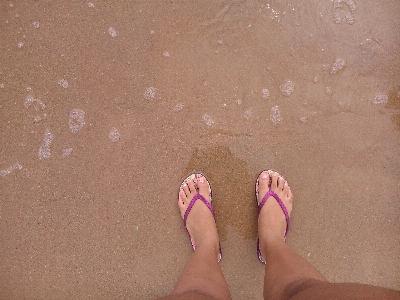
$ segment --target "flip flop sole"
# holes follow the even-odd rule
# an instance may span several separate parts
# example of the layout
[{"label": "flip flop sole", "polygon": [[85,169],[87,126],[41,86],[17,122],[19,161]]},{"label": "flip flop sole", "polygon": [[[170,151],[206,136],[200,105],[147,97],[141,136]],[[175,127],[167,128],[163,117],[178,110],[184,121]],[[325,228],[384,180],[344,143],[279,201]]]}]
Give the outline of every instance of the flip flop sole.
[{"label": "flip flop sole", "polygon": [[[259,174],[257,178],[255,190],[256,190],[256,201],[258,208],[258,215],[259,215],[268,198],[272,196],[277,201],[285,215],[286,221],[287,227],[286,225],[286,230],[284,235],[284,239],[286,242],[286,237],[289,229],[290,217],[285,205],[284,204],[277,194],[270,189],[271,187],[272,181],[271,176],[276,175],[284,179],[285,183],[287,183],[286,179],[279,173],[275,171],[271,170],[264,170]],[[269,185],[268,183],[269,190],[263,198],[259,204],[259,181],[260,177],[263,172],[268,172],[268,173],[270,177]],[[262,263],[265,263],[264,259],[262,258],[260,246],[259,242],[259,238],[257,241],[257,252],[259,259]]]},{"label": "flip flop sole", "polygon": [[[201,173],[193,173],[190,175],[181,183],[179,191],[183,189],[183,185],[189,181],[193,181],[194,182],[196,187],[197,193],[191,200],[185,212],[183,220],[184,224],[184,226],[189,236],[193,250],[195,251],[195,244],[187,228],[186,223],[187,218],[194,204],[197,200],[200,200],[205,204],[212,214],[215,222],[215,215],[213,207],[211,201],[212,203],[212,193],[211,186],[209,181],[205,175]],[[197,181],[199,176],[202,176],[207,181],[209,188],[209,192],[210,202],[206,200],[203,196],[199,194],[197,185]],[[219,246],[218,261],[219,263],[222,258],[222,255],[221,246]],[[179,197],[179,192],[178,193],[178,199]]]}]

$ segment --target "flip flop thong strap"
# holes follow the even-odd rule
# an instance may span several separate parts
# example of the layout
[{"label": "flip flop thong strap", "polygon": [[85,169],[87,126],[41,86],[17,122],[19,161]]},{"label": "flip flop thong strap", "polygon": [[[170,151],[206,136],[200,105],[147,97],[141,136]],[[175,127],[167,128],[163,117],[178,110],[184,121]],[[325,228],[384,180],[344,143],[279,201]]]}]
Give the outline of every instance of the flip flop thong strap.
[{"label": "flip flop thong strap", "polygon": [[210,202],[208,201],[201,195],[197,192],[197,194],[193,197],[186,210],[184,216],[184,225],[186,229],[186,224],[187,218],[193,206],[197,200],[201,200],[208,208],[211,212],[215,221],[215,215],[214,210]]},{"label": "flip flop thong strap", "polygon": [[261,211],[268,198],[271,196],[275,198],[278,203],[283,211],[285,215],[286,221],[286,230],[284,236],[285,240],[289,229],[289,220],[290,220],[288,212],[285,205],[284,204],[277,194],[271,190],[269,190],[263,198],[261,202],[258,207],[258,213],[259,215]]}]

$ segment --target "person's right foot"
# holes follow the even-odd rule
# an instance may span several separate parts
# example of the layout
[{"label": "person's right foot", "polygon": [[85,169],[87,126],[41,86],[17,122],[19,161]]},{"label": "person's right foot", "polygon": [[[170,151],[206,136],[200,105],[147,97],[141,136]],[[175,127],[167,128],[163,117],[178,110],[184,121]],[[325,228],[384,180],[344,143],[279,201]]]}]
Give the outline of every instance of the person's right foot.
[{"label": "person's right foot", "polygon": [[[213,248],[219,250],[219,239],[215,221],[211,212],[207,206],[199,199],[194,204],[187,218],[186,227],[197,249],[201,244],[213,245]],[[206,177],[201,174],[196,174],[194,179],[187,180],[182,185],[179,192],[178,203],[182,218],[184,218],[185,213],[193,197],[198,193],[205,198],[205,200],[211,203],[210,188],[209,182],[207,181]]]},{"label": "person's right foot", "polygon": [[[265,203],[258,217],[258,232],[260,244],[261,246],[266,239],[275,238],[284,239],[287,224],[284,212],[274,197],[270,196]],[[270,189],[277,194],[284,204],[290,216],[292,209],[292,203],[293,197],[290,188],[284,178],[277,173],[272,171],[264,171],[259,175],[258,182],[258,205],[260,204],[263,198]],[[268,185],[271,180],[271,186]]]}]

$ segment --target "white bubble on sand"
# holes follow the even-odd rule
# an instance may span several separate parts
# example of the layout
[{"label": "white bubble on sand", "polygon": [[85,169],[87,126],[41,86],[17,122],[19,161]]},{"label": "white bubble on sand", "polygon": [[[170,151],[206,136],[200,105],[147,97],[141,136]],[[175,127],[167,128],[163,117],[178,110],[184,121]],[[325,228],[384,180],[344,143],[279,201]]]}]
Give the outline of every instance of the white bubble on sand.
[{"label": "white bubble on sand", "polygon": [[333,19],[333,20],[335,24],[339,24],[342,23],[342,17],[339,13],[335,13]]},{"label": "white bubble on sand", "polygon": [[147,88],[144,94],[144,98],[147,100],[153,100],[155,96],[156,92],[156,89],[154,87],[151,87]]},{"label": "white bubble on sand", "polygon": [[177,112],[183,109],[184,105],[184,103],[180,103],[176,105],[173,110],[175,112]]},{"label": "white bubble on sand", "polygon": [[286,96],[288,96],[292,94],[294,90],[294,83],[292,81],[288,80],[280,86],[281,93]]},{"label": "white bubble on sand", "polygon": [[67,149],[63,149],[62,152],[62,156],[65,157],[70,156],[73,151],[73,149],[71,148],[65,148]]},{"label": "white bubble on sand", "polygon": [[249,109],[250,110],[246,110],[244,113],[244,117],[247,121],[248,120],[251,118],[252,114],[251,110]]},{"label": "white bubble on sand", "polygon": [[2,84],[4,83],[0,84],[0,88],[4,88],[4,84]]},{"label": "white bubble on sand", "polygon": [[205,114],[202,117],[203,122],[209,127],[213,126],[215,122],[209,115]]},{"label": "white bubble on sand", "polygon": [[50,157],[50,146],[54,138],[53,134],[47,129],[46,130],[44,136],[43,143],[39,150],[38,157],[39,155],[39,159],[46,159]]},{"label": "white bubble on sand", "polygon": [[337,58],[333,64],[330,72],[331,74],[335,74],[341,70],[345,65],[345,60],[341,58]]},{"label": "white bubble on sand", "polygon": [[91,2],[89,2],[88,5],[88,7],[93,8],[94,6],[95,5]]},{"label": "white bubble on sand", "polygon": [[4,177],[10,174],[16,169],[21,170],[22,168],[22,167],[18,162],[16,163],[15,164],[11,166],[6,169],[2,170],[0,170],[0,177]]},{"label": "white bubble on sand", "polygon": [[113,37],[113,38],[117,36],[117,34],[116,30],[112,27],[111,26],[108,30],[108,34],[112,37]]},{"label": "white bubble on sand", "polygon": [[39,106],[41,109],[45,109],[45,105],[40,99],[36,99],[31,95],[29,95],[25,98],[24,105],[27,109],[33,102],[37,102]]},{"label": "white bubble on sand", "polygon": [[85,124],[85,119],[84,121],[85,113],[83,110],[79,109],[72,109],[69,116],[70,117],[68,122],[70,131],[74,133],[77,133]]},{"label": "white bubble on sand", "polygon": [[304,116],[305,117],[301,117],[300,120],[302,123],[307,123],[308,122],[308,118]]},{"label": "white bubble on sand", "polygon": [[34,23],[33,21],[33,25],[35,28],[39,28],[40,27],[40,23],[36,21]]},{"label": "white bubble on sand", "polygon": [[31,103],[35,101],[34,97],[32,95],[28,95],[25,99],[24,105],[27,109],[31,104]]},{"label": "white bubble on sand", "polygon": [[67,87],[68,89],[68,81],[64,79],[60,79],[59,81],[58,79],[58,84],[62,87],[66,89]]},{"label": "white bubble on sand", "polygon": [[374,105],[387,104],[388,100],[388,96],[386,94],[380,93],[376,93],[374,97],[373,102]]},{"label": "white bubble on sand", "polygon": [[345,1],[346,3],[349,7],[351,11],[355,11],[356,9],[356,5],[354,1],[352,0],[347,0]]},{"label": "white bubble on sand", "polygon": [[117,142],[120,138],[120,134],[118,130],[114,127],[110,130],[109,135],[109,137],[110,141],[115,142]]},{"label": "white bubble on sand", "polygon": [[329,95],[332,94],[332,90],[331,87],[326,87],[325,90],[325,94]]},{"label": "white bubble on sand", "polygon": [[170,53],[166,51],[164,53],[163,51],[163,56],[166,57],[170,57]]},{"label": "white bubble on sand", "polygon": [[264,99],[268,98],[270,94],[269,95],[269,90],[265,88],[263,89],[262,90],[262,96]]},{"label": "white bubble on sand", "polygon": [[282,120],[282,119],[278,106],[275,106],[271,108],[270,117],[271,122],[275,125],[279,124]]},{"label": "white bubble on sand", "polygon": [[354,20],[355,22],[353,15],[349,13],[350,14],[346,14],[345,17],[345,19],[347,24],[350,25],[354,24]]},{"label": "white bubble on sand", "polygon": [[344,7],[346,4],[352,12],[356,10],[356,5],[354,1],[352,0],[334,0],[333,3],[335,9],[345,8]]},{"label": "white bubble on sand", "polygon": [[24,44],[23,42],[19,42],[17,46],[19,47],[17,48],[21,48],[25,45]]},{"label": "white bubble on sand", "polygon": [[354,1],[352,0],[334,0],[333,3],[334,12],[334,16],[333,19],[334,23],[339,24],[343,22],[344,21],[349,25],[350,25],[354,24],[355,20],[353,14],[356,9],[356,5]]}]

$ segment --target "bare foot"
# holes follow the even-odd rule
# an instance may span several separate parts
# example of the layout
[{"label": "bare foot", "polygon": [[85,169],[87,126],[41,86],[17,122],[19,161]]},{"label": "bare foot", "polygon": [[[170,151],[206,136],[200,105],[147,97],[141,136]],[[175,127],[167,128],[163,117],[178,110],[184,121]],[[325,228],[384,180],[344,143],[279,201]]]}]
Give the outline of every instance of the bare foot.
[{"label": "bare foot", "polygon": [[[258,222],[258,233],[261,246],[266,239],[276,239],[274,238],[283,239],[286,231],[286,220],[284,212],[274,197],[270,196],[265,203],[259,215]],[[263,198],[270,189],[277,194],[284,204],[290,216],[292,209],[293,196],[286,180],[277,173],[272,171],[264,171],[259,175],[258,198],[258,204],[260,204]]]},{"label": "bare foot", "polygon": [[[219,251],[219,239],[214,218],[207,206],[199,198],[193,206],[187,218],[186,225],[188,231],[189,231],[193,244],[197,250],[200,247],[210,247],[216,250],[217,254]],[[193,197],[198,193],[204,197],[207,201],[211,203],[209,188],[209,184],[206,178],[201,174],[196,174],[196,178],[187,180],[182,186],[179,192],[178,206],[180,210],[182,218],[184,218],[185,213]]]}]

